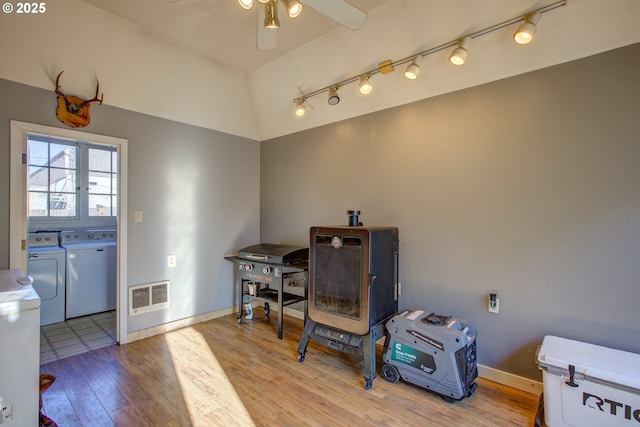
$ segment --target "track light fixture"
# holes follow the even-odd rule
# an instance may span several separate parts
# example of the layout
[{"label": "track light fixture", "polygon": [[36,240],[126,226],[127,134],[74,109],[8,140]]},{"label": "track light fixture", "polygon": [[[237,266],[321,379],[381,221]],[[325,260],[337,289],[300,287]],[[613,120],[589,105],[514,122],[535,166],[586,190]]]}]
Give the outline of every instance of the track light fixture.
[{"label": "track light fixture", "polygon": [[238,0],[239,3],[241,7],[247,10],[251,9],[252,8],[254,3],[253,0]]},{"label": "track light fixture", "polygon": [[301,12],[303,7],[301,2],[297,0],[280,0],[283,4],[287,12],[287,14],[290,18],[294,18],[298,16]]},{"label": "track light fixture", "polygon": [[513,36],[515,42],[519,44],[524,45],[531,43],[535,34],[537,30],[537,25],[542,15],[538,12],[534,12],[534,13],[526,17],[523,24],[520,25],[516,31]]},{"label": "track light fixture", "polygon": [[471,37],[467,36],[459,41],[458,45],[452,52],[449,58],[450,62],[455,65],[463,65],[465,62],[468,55],[467,49],[471,42]]},{"label": "track light fixture", "polygon": [[298,99],[295,102],[295,112],[296,116],[301,117],[303,117],[306,113],[306,108],[304,104],[305,100],[307,99],[303,97]]},{"label": "track light fixture", "polygon": [[336,105],[340,102],[340,98],[337,92],[338,88],[339,90],[339,85],[336,85],[329,88],[328,97],[328,101],[329,105]]},{"label": "track light fixture", "polygon": [[405,77],[411,80],[415,80],[419,77],[420,69],[420,65],[422,61],[423,57],[424,56],[418,55],[416,55],[413,60],[407,67],[404,73]]},{"label": "track light fixture", "polygon": [[[414,54],[408,57],[395,61],[387,60],[379,64],[376,68],[306,94],[294,99],[297,115],[298,106],[303,104],[307,99],[324,92],[328,92],[328,103],[333,106],[341,102],[337,92],[340,87],[350,83],[359,82],[359,90],[361,94],[368,94],[372,88],[369,81],[372,75],[379,73],[384,75],[393,72],[395,66],[409,64],[405,71],[405,77],[412,79],[418,78],[420,71],[420,65],[424,57],[447,49],[454,48],[448,60],[456,65],[463,65],[468,55],[468,50],[471,40],[518,23],[521,23],[513,37],[517,44],[527,44],[531,42],[537,29],[536,25],[544,13],[566,6],[568,0],[560,0],[531,12],[494,25],[452,41]],[[293,0],[286,2],[282,0],[283,4],[294,3]],[[251,0],[239,0],[241,4]],[[271,3],[277,3],[273,0],[265,0]]]},{"label": "track light fixture", "polygon": [[364,74],[360,76],[359,83],[359,93],[363,95],[367,95],[371,93],[372,89],[372,86],[369,80],[369,74]]},{"label": "track light fixture", "polygon": [[280,27],[280,24],[277,13],[277,4],[275,0],[269,0],[265,5],[266,10],[265,11],[264,27],[269,28],[276,29]]}]

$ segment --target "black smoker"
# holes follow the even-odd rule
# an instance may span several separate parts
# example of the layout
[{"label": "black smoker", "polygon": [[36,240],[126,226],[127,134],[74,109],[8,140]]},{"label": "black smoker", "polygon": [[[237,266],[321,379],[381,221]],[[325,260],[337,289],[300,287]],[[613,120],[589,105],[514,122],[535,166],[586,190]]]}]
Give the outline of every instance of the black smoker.
[{"label": "black smoker", "polygon": [[364,356],[364,388],[369,390],[376,375],[376,342],[385,335],[384,323],[398,312],[398,227],[378,226],[364,227],[358,220],[359,211],[348,211],[349,226],[310,227],[308,314],[303,333],[297,349],[299,361],[303,363],[309,339],[340,351]]}]

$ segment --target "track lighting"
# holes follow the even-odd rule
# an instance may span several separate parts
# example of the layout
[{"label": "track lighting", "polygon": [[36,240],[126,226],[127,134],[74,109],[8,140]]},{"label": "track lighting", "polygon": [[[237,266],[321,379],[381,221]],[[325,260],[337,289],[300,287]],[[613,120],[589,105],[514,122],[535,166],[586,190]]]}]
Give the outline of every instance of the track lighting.
[{"label": "track lighting", "polygon": [[417,79],[419,77],[420,69],[420,65],[422,61],[423,57],[424,56],[418,55],[416,56],[415,56],[413,60],[407,67],[404,74],[407,79],[413,80]]},{"label": "track lighting", "polygon": [[526,17],[523,24],[520,25],[516,31],[513,36],[514,41],[519,44],[524,45],[531,43],[535,34],[537,30],[537,24],[540,19],[541,15],[539,12],[534,12],[534,13]]},{"label": "track lighting", "polygon": [[365,74],[360,76],[359,83],[359,90],[360,94],[365,95],[369,94],[372,90],[372,86],[369,80],[369,74]]},{"label": "track lighting", "polygon": [[275,0],[270,0],[265,4],[266,12],[265,10],[264,28],[274,28],[276,29],[280,27],[280,24],[277,13],[277,4]]},{"label": "track lighting", "polygon": [[301,12],[303,7],[301,2],[297,0],[281,0],[287,12],[287,14],[290,18],[294,18],[298,16]]},{"label": "track lighting", "polygon": [[[537,29],[536,25],[544,13],[566,6],[568,0],[560,0],[528,13],[496,24],[473,33],[468,34],[463,37],[417,53],[396,61],[386,60],[378,64],[376,68],[370,70],[317,90],[305,94],[293,100],[296,105],[296,115],[300,116],[305,114],[306,110],[303,104],[307,99],[328,91],[328,104],[335,105],[341,101],[337,92],[340,87],[352,83],[358,82],[359,92],[364,95],[370,93],[372,89],[369,79],[375,74],[387,75],[393,72],[395,67],[405,64],[409,64],[405,70],[405,77],[413,80],[419,77],[421,63],[425,56],[453,48],[449,60],[452,64],[461,65],[465,63],[468,55],[468,50],[471,40],[508,27],[517,24],[521,24],[513,36],[514,40],[519,44],[526,44],[531,42]],[[293,4],[294,0],[281,0],[285,7]],[[274,0],[258,0],[261,2],[278,3]],[[239,0],[242,4],[251,0]]]},{"label": "track lighting", "polygon": [[458,46],[454,49],[449,58],[450,62],[455,65],[463,65],[465,62],[468,55],[467,49],[471,41],[470,37],[466,36],[459,41]]},{"label": "track lighting", "polygon": [[305,115],[306,113],[306,108],[304,104],[306,98],[303,97],[298,99],[295,102],[295,112],[296,116],[301,117]]},{"label": "track lighting", "polygon": [[238,0],[239,3],[241,7],[247,10],[251,9],[253,6],[253,0]]},{"label": "track lighting", "polygon": [[338,94],[337,93],[338,88],[339,90],[339,85],[336,85],[329,88],[328,97],[328,101],[329,105],[336,105],[340,102],[340,98]]}]

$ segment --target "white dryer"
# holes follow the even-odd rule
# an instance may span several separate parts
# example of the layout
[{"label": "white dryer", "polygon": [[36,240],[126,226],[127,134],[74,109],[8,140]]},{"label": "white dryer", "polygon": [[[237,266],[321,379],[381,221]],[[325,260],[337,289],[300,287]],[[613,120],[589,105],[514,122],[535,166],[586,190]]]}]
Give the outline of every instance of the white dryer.
[{"label": "white dryer", "polygon": [[28,234],[28,247],[27,274],[33,278],[33,287],[41,298],[40,322],[41,326],[65,321],[65,287],[66,273],[65,250],[59,246],[58,232],[39,232]]}]

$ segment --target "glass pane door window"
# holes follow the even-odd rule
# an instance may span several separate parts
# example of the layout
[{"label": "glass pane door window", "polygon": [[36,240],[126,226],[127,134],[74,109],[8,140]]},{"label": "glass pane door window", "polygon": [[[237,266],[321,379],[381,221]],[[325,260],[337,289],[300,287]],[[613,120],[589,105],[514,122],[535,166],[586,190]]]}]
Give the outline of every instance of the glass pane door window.
[{"label": "glass pane door window", "polygon": [[363,247],[361,237],[318,235],[315,239],[315,253],[313,276],[313,293],[314,308],[325,312],[344,316],[357,320],[361,318],[362,289]]},{"label": "glass pane door window", "polygon": [[77,189],[76,182],[77,173],[76,168],[77,146],[37,141],[29,141],[28,152],[28,159],[29,177],[28,181],[29,205],[29,216],[36,217],[75,217],[77,213],[76,193]]},{"label": "glass pane door window", "polygon": [[116,216],[117,210],[117,152],[113,151],[106,151],[102,149],[90,148],[88,150],[88,212],[89,216]]},{"label": "glass pane door window", "polygon": [[30,224],[35,229],[74,227],[98,227],[111,226],[117,216],[118,153],[115,147],[95,144],[84,141],[66,140],[44,135],[30,135],[28,137],[28,208]]}]

